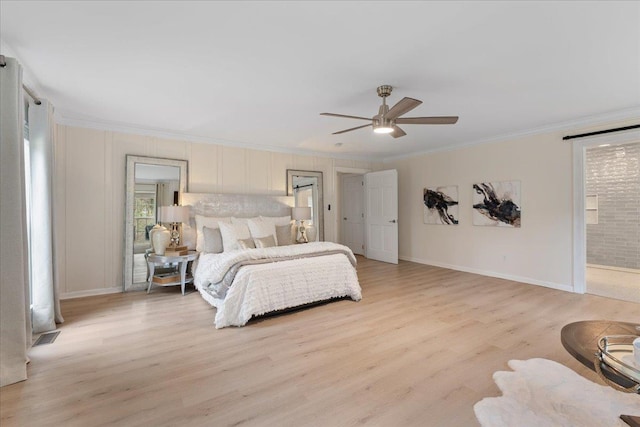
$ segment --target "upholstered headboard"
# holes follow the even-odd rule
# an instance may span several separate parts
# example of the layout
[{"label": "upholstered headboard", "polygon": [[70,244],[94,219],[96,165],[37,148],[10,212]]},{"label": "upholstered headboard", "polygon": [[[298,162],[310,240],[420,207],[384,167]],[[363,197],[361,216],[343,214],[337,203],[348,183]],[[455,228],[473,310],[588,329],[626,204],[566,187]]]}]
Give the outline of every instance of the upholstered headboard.
[{"label": "upholstered headboard", "polygon": [[260,215],[265,216],[282,216],[291,215],[291,209],[294,205],[294,196],[280,196],[237,194],[193,193],[183,193],[181,196],[181,204],[184,206],[190,206],[190,221],[193,226],[195,214],[214,217],[237,217],[242,218],[255,217]]},{"label": "upholstered headboard", "polygon": [[294,205],[295,201],[293,196],[280,196],[233,194],[199,193],[181,193],[181,205],[190,207],[189,227],[183,227],[183,243],[193,249],[197,247],[197,235],[195,215],[220,218],[226,217],[249,218],[260,216],[279,217],[291,215],[291,209]]}]

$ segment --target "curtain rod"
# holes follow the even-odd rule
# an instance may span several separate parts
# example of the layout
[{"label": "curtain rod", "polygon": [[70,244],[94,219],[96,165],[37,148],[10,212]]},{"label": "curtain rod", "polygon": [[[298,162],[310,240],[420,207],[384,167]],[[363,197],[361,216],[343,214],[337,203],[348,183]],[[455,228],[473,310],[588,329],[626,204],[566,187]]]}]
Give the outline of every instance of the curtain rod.
[{"label": "curtain rod", "polygon": [[311,187],[315,184],[308,184],[304,185],[297,185],[292,188],[294,189],[299,189],[309,187]]},{"label": "curtain rod", "polygon": [[[36,105],[41,105],[41,102],[38,96],[30,89],[25,85],[23,84],[22,86],[24,90],[32,99]],[[0,55],[0,67],[4,68],[6,65],[6,60],[4,55]]]},{"label": "curtain rod", "polygon": [[42,102],[40,100],[37,96],[33,91],[23,84],[23,88],[26,93],[31,97],[36,105],[41,105]]},{"label": "curtain rod", "polygon": [[633,125],[627,126],[597,131],[580,134],[564,136],[561,140],[569,140],[573,139],[586,137],[610,133],[619,132],[632,129],[640,128],[640,124]]}]

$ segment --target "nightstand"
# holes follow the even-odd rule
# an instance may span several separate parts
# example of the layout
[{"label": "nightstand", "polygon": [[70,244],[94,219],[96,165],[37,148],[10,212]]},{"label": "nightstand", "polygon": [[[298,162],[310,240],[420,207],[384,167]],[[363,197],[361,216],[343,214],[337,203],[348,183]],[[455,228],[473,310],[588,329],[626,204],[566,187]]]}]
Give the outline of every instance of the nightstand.
[{"label": "nightstand", "polygon": [[[187,278],[186,273],[189,262],[193,261],[198,257],[198,253],[195,251],[189,251],[188,255],[174,256],[163,256],[152,253],[148,255],[147,262],[149,271],[148,286],[147,293],[149,293],[153,285],[164,286],[168,286],[181,285],[182,295],[185,295],[185,285],[193,281],[192,277]],[[156,265],[165,265],[167,264],[176,265],[176,270],[164,277],[160,277],[154,276]]]}]

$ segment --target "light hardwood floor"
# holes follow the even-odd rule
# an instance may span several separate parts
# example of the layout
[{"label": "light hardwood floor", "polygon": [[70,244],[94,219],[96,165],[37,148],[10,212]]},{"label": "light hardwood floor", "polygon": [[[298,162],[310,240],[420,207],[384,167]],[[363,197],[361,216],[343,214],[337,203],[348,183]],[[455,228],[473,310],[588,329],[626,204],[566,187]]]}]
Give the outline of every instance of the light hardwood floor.
[{"label": "light hardwood floor", "polygon": [[640,270],[636,269],[623,269],[605,266],[587,265],[586,272],[586,278],[587,292],[591,294],[602,296],[633,302],[640,303]]},{"label": "light hardwood floor", "polygon": [[346,300],[252,322],[247,327],[216,330],[213,326],[214,310],[196,292],[181,297],[179,287],[157,288],[149,295],[143,292],[101,296],[63,301],[63,314],[66,320],[55,343],[30,350],[29,380],[0,389],[0,425],[5,426],[223,426],[232,425],[265,426],[476,426],[472,405],[485,397],[500,394],[492,379],[493,372],[507,369],[507,360],[542,357],[558,361],[597,382],[596,375],[575,361],[560,344],[560,330],[565,323],[592,318],[640,322],[640,304],[565,292],[402,261],[396,266],[359,258],[358,273],[363,291],[362,302]]}]

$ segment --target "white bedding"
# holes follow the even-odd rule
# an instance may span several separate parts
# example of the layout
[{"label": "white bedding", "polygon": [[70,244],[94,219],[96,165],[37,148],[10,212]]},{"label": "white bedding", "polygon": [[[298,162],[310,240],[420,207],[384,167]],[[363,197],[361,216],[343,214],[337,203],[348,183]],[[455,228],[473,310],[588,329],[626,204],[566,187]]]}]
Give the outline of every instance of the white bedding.
[{"label": "white bedding", "polygon": [[[316,242],[305,244],[228,252],[220,254],[201,254],[194,277],[195,286],[206,301],[217,308],[215,319],[216,329],[228,326],[242,326],[253,316],[319,301],[348,296],[357,301],[361,299],[361,291],[354,266],[356,261],[352,253],[347,247],[329,242]],[[292,256],[343,249],[347,254],[334,254],[309,258],[302,258],[263,264],[244,266],[238,271],[230,288],[222,296],[216,287],[223,279],[227,271],[236,263],[246,260]]]}]

